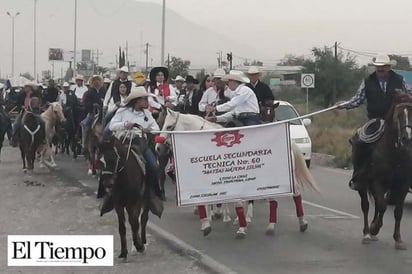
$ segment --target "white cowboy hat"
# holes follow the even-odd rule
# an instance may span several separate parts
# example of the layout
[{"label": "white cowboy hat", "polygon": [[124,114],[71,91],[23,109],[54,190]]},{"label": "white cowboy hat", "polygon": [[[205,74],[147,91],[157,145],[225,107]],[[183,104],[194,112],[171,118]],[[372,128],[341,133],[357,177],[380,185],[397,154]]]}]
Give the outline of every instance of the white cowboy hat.
[{"label": "white cowboy hat", "polygon": [[120,72],[124,72],[129,73],[129,70],[127,66],[122,66],[121,69],[120,67],[118,71]]},{"label": "white cowboy hat", "polygon": [[378,66],[385,66],[389,65],[392,66],[396,66],[397,62],[396,60],[391,60],[388,55],[380,53],[373,59],[373,65]]},{"label": "white cowboy hat", "polygon": [[148,93],[144,87],[140,86],[134,86],[136,87],[132,87],[131,90],[130,94],[126,97],[125,102],[126,104],[130,102],[132,100],[137,98],[146,97],[150,96],[155,97],[155,95],[151,93]]},{"label": "white cowboy hat", "polygon": [[174,82],[179,81],[185,82],[185,78],[181,77],[183,76],[177,75],[175,79],[173,79]]},{"label": "white cowboy hat", "polygon": [[213,78],[221,78],[225,76],[226,74],[225,70],[221,68],[218,68],[218,70],[217,68],[213,74]]},{"label": "white cowboy hat", "polygon": [[256,74],[260,73],[260,69],[259,68],[255,66],[251,66],[248,70],[248,72],[246,73],[251,74]]},{"label": "white cowboy hat", "polygon": [[70,86],[68,82],[64,82],[62,86],[63,87],[69,87]]},{"label": "white cowboy hat", "polygon": [[84,81],[84,77],[82,75],[78,75],[75,77],[75,81],[79,80]]},{"label": "white cowboy hat", "polygon": [[111,79],[105,77],[103,80],[104,83],[111,83]]},{"label": "white cowboy hat", "polygon": [[249,78],[245,76],[245,75],[242,71],[232,70],[228,74],[222,77],[222,80],[232,80],[237,81],[243,83],[250,83],[250,82]]}]

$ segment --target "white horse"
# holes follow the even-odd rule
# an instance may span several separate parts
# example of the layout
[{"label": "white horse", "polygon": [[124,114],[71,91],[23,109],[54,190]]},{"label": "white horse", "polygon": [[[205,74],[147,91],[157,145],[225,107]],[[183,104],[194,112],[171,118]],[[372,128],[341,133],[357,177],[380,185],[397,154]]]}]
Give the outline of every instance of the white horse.
[{"label": "white horse", "polygon": [[[169,109],[162,129],[164,131],[202,130],[223,128],[221,125],[210,122],[196,115],[184,114],[179,113]],[[294,181],[299,183],[295,188],[296,190],[299,186],[302,188],[307,187],[316,191],[320,191],[319,190],[304,161],[302,154],[297,146],[292,143],[293,158],[296,177]],[[244,212],[243,204],[241,202],[237,202],[235,206],[239,228],[236,234],[236,238],[242,239],[246,236],[247,222]],[[302,232],[306,230],[308,225],[304,217],[301,195],[297,193],[295,193],[293,198],[296,206],[296,210],[299,221],[300,229]],[[269,203],[269,224],[266,230],[266,234],[273,234],[275,225],[277,221],[277,202],[272,199]],[[205,206],[198,206],[199,217],[201,221],[201,229],[204,235],[210,234],[211,228],[210,221],[207,215],[207,211]],[[161,133],[158,142],[167,141],[169,140],[169,134],[165,133]],[[229,212],[227,205],[224,205],[223,210],[224,220],[231,220],[228,216]],[[253,213],[251,211],[248,215],[248,219],[252,217]],[[247,209],[253,210],[253,208],[250,204]],[[158,145],[156,145],[156,149],[158,149]]]},{"label": "white horse", "polygon": [[42,119],[45,123],[45,127],[46,143],[41,152],[41,161],[40,165],[43,166],[45,165],[45,160],[44,158],[46,153],[48,153],[50,160],[50,167],[56,167],[57,166],[54,160],[53,153],[51,149],[52,140],[56,133],[55,128],[57,123],[64,123],[66,119],[63,113],[63,109],[59,102],[48,103],[48,109],[41,114]]}]

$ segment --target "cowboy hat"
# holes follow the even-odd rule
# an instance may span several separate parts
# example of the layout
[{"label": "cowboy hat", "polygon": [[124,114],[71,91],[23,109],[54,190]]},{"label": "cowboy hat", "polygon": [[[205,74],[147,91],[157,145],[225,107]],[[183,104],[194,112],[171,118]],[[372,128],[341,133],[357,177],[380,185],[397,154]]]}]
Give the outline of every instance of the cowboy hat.
[{"label": "cowboy hat", "polygon": [[121,69],[120,67],[118,71],[120,72],[124,72],[129,73],[129,70],[127,66],[122,66]]},{"label": "cowboy hat", "polygon": [[150,72],[150,73],[149,77],[151,82],[154,83],[156,82],[156,75],[160,72],[162,72],[164,76],[164,80],[167,81],[169,74],[169,72],[167,68],[165,67],[154,67]]},{"label": "cowboy hat", "polygon": [[181,77],[183,76],[177,75],[175,79],[173,79],[174,82],[178,81],[185,82],[185,78]]},{"label": "cowboy hat", "polygon": [[242,71],[232,70],[228,74],[222,77],[222,80],[226,81],[231,80],[243,83],[248,83],[250,82],[249,78],[245,76],[245,75]]},{"label": "cowboy hat", "polygon": [[224,69],[220,68],[218,68],[218,70],[217,68],[213,74],[213,78],[221,78],[226,75],[226,73]]},{"label": "cowboy hat", "polygon": [[101,82],[103,82],[103,78],[99,75],[94,75],[90,77],[89,82],[90,83],[91,83],[95,80],[97,80]]},{"label": "cowboy hat", "polygon": [[133,100],[134,99],[143,97],[147,97],[150,96],[155,97],[155,95],[151,93],[148,93],[144,87],[140,86],[135,86],[131,88],[131,90],[130,94],[126,97],[125,102],[126,104]]},{"label": "cowboy hat", "polygon": [[111,79],[105,77],[103,80],[104,83],[111,83]]},{"label": "cowboy hat", "polygon": [[78,75],[75,77],[75,81],[79,80],[84,81],[84,77],[82,75]]},{"label": "cowboy hat", "polygon": [[190,75],[189,74],[186,78],[185,82],[188,83],[199,84],[199,81],[192,76]]},{"label": "cowboy hat", "polygon": [[70,86],[68,82],[64,82],[62,86],[63,87],[69,87]]},{"label": "cowboy hat", "polygon": [[396,66],[397,62],[396,60],[391,60],[388,55],[380,53],[373,59],[373,65],[376,66],[388,66],[386,65],[392,66]]},{"label": "cowboy hat", "polygon": [[260,69],[259,68],[255,66],[251,66],[248,70],[247,74],[258,74],[260,73]]}]

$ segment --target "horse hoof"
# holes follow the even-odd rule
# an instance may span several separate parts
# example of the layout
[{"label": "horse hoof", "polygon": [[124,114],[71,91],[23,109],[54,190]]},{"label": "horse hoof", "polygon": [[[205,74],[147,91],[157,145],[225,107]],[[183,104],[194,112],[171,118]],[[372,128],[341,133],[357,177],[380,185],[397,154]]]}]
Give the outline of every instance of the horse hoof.
[{"label": "horse hoof", "polygon": [[27,171],[27,168],[23,168],[23,172],[26,173],[27,173],[28,169]]},{"label": "horse hoof", "polygon": [[117,257],[119,258],[123,258],[124,263],[127,259],[127,252],[121,252],[119,256]]},{"label": "horse hoof", "polygon": [[365,234],[362,240],[362,244],[370,244],[372,242],[371,237],[371,235],[370,234],[366,234],[366,236]]},{"label": "horse hoof", "polygon": [[239,228],[239,229],[236,233],[236,234],[235,238],[238,239],[244,239],[246,236],[246,228]]},{"label": "horse hoof", "polygon": [[142,245],[138,246],[140,245],[135,245],[136,251],[140,253],[143,253],[145,251],[145,247],[143,243]]},{"label": "horse hoof", "polygon": [[269,223],[268,228],[267,226],[265,234],[269,236],[271,236],[275,235],[275,224],[273,223]]},{"label": "horse hoof", "polygon": [[395,244],[395,249],[398,250],[407,250],[407,248],[403,241],[396,241]]},{"label": "horse hoof", "polygon": [[376,235],[372,235],[371,237],[371,241],[379,241],[378,237]]},{"label": "horse hoof", "polygon": [[308,226],[308,225],[307,221],[305,221],[301,223],[300,226],[300,232],[305,232],[307,230]]},{"label": "horse hoof", "polygon": [[208,227],[204,228],[206,229],[202,229],[203,233],[203,236],[205,236],[209,235],[212,230],[211,226]]}]

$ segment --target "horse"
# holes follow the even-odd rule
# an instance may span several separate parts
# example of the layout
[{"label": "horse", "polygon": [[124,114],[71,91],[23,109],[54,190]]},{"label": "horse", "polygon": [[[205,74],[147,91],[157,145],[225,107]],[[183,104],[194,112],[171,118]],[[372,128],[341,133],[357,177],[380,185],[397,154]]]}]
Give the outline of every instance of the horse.
[{"label": "horse", "polygon": [[[4,110],[3,104],[2,106],[0,103],[0,158],[1,156],[1,152],[4,140],[5,135],[7,134],[8,139],[11,140],[12,132],[12,126],[10,117],[7,114]],[[1,162],[1,157],[0,160]]]},{"label": "horse", "polygon": [[[23,111],[21,121],[21,125],[17,128],[19,136],[19,146],[23,163],[23,171],[27,172],[27,170],[32,172],[34,167],[35,155],[38,150],[43,144],[46,138],[44,121],[39,114],[33,113],[32,108],[33,105],[38,104],[39,106],[39,99],[36,97],[31,98],[29,109]],[[25,165],[27,160],[27,166]]]},{"label": "horse", "polygon": [[103,111],[101,106],[97,104],[93,104],[93,116],[94,120],[90,129],[86,129],[82,134],[84,135],[84,150],[87,152],[86,155],[88,162],[88,175],[97,176],[97,169],[96,160],[99,152],[98,151],[99,146],[102,142],[103,138]]},{"label": "horse", "polygon": [[[119,226],[119,233],[121,241],[121,251],[119,257],[126,260],[128,252],[127,247],[125,220],[125,215],[124,208],[128,212],[129,222],[131,226],[134,246],[138,252],[144,252],[146,241],[146,227],[148,219],[149,206],[145,199],[145,192],[147,188],[145,183],[143,170],[131,152],[117,139],[112,137],[110,142],[103,142],[99,149],[102,156],[100,159],[102,166],[101,178],[104,185],[111,190],[113,204],[118,218]],[[143,209],[140,219],[141,225],[141,235],[139,235],[139,217],[142,209]]]},{"label": "horse", "polygon": [[[202,130],[223,128],[221,125],[210,122],[198,116],[194,115],[177,113],[172,110],[168,109],[166,118],[161,131],[188,130]],[[316,191],[319,191],[317,185],[306,166],[303,156],[298,147],[292,142],[292,151],[293,155],[296,180],[301,187],[307,187]],[[242,203],[237,203],[236,208],[236,212],[239,223],[239,228],[236,234],[236,239],[241,239],[245,238],[246,234],[247,221],[244,213],[244,209]],[[296,193],[294,196],[294,201],[296,206],[296,210],[299,221],[300,229],[302,232],[306,230],[308,225],[304,217],[301,195]],[[201,229],[205,236],[209,234],[211,230],[210,220],[207,217],[207,212],[204,206],[198,206],[199,212],[199,217],[201,220]],[[269,224],[266,230],[266,234],[273,234],[276,221],[277,202],[271,199],[269,208],[270,212],[269,220]],[[161,143],[168,139],[169,134],[165,133],[161,133],[157,141]],[[228,214],[228,210],[224,208],[223,212],[224,216]],[[158,143],[155,148],[158,149]]]},{"label": "horse", "polygon": [[46,160],[44,158],[47,152],[50,158],[50,166],[55,167],[57,166],[54,160],[53,153],[51,150],[52,141],[56,133],[55,126],[56,128],[57,123],[65,123],[65,118],[63,112],[62,106],[57,101],[52,103],[48,103],[48,108],[40,115],[45,124],[46,144],[44,148],[41,153],[41,164],[44,165]]},{"label": "horse", "polygon": [[65,134],[64,139],[63,150],[69,155],[69,147],[73,155],[73,159],[77,159],[77,157],[81,152],[81,147],[79,135],[80,127],[80,118],[81,110],[76,98],[75,104],[70,104],[70,101],[68,100],[64,108],[64,114],[66,118],[65,128],[64,126]]},{"label": "horse", "polygon": [[[360,179],[364,187],[358,190],[361,200],[361,207],[363,214],[363,236],[362,243],[366,244],[378,240],[377,236],[383,224],[383,217],[387,207],[387,202],[385,198],[385,193],[389,192],[395,203],[394,213],[395,223],[393,238],[395,242],[395,248],[399,250],[405,250],[406,246],[401,238],[400,231],[400,225],[402,217],[404,201],[409,189],[412,185],[412,169],[411,171],[412,160],[412,96],[398,90],[395,91],[393,101],[384,120],[384,130],[380,139],[375,142],[363,176]],[[375,210],[373,219],[369,226],[368,217],[369,207],[368,194],[373,198],[375,205]]]}]

